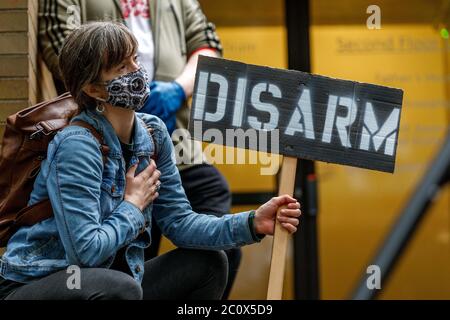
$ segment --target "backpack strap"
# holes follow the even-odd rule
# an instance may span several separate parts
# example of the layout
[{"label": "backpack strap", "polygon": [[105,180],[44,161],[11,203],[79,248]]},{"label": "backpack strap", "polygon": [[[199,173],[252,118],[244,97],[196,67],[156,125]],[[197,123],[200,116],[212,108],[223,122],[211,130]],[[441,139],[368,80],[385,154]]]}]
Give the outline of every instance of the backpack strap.
[{"label": "backpack strap", "polygon": [[91,125],[88,123],[84,121],[75,121],[70,124],[72,126],[79,126],[88,129],[100,144],[100,146],[102,154],[103,161],[105,164],[106,160],[106,156],[110,150],[110,148],[106,145],[104,141],[104,137]]},{"label": "backpack strap", "polygon": [[15,227],[27,226],[31,226],[39,222],[47,219],[53,216],[53,210],[49,199],[45,199],[30,206],[27,206],[17,213],[16,218],[14,222]]}]

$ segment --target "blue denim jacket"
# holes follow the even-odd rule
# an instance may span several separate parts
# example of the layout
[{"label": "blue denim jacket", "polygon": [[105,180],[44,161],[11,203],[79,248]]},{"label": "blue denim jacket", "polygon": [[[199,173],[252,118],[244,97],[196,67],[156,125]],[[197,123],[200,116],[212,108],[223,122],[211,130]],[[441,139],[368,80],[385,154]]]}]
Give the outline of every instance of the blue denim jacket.
[{"label": "blue denim jacket", "polygon": [[160,196],[142,212],[136,206],[124,200],[126,168],[118,138],[112,126],[105,117],[92,111],[84,111],[71,121],[81,120],[93,125],[103,136],[110,149],[104,166],[98,142],[87,129],[72,125],[58,133],[49,145],[47,158],[42,164],[29,201],[30,205],[46,198],[50,199],[55,216],[31,226],[20,228],[9,241],[6,251],[0,261],[0,275],[9,280],[26,283],[74,265],[82,267],[110,267],[118,250],[124,246],[127,263],[136,281],[141,282],[143,277],[144,249],[150,245],[152,215],[166,237],[178,247],[204,249],[225,249],[254,243],[248,220],[249,212],[227,215],[220,218],[193,212],[184,192],[176,165],[173,145],[163,122],[155,116],[136,113],[135,126],[133,137],[134,150],[130,165],[139,160],[138,173],[147,166],[155,150],[155,145],[139,118],[154,129],[154,140],[156,144],[157,159],[156,164],[161,173],[161,183]]}]

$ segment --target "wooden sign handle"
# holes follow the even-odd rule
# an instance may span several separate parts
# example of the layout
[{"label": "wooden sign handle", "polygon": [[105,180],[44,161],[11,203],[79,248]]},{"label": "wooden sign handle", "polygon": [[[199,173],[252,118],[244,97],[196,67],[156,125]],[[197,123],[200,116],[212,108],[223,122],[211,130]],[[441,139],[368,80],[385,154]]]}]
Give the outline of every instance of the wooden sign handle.
[{"label": "wooden sign handle", "polygon": [[[281,300],[282,296],[284,275],[285,269],[287,248],[289,237],[289,232],[282,227],[278,220],[276,220],[273,242],[271,264],[270,269],[268,289],[267,300]],[[288,194],[292,197],[294,190],[297,162],[297,158],[289,157],[284,157],[282,163],[279,190],[279,195]],[[278,209],[277,216],[279,212],[283,207]]]}]

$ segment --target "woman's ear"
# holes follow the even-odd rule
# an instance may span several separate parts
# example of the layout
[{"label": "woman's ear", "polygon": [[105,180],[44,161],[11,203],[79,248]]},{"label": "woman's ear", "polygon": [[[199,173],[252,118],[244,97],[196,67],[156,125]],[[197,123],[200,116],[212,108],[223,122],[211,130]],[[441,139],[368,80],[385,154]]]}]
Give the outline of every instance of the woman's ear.
[{"label": "woman's ear", "polygon": [[89,84],[82,88],[82,91],[87,95],[97,100],[104,101],[106,100],[108,95],[104,87],[96,84]]}]

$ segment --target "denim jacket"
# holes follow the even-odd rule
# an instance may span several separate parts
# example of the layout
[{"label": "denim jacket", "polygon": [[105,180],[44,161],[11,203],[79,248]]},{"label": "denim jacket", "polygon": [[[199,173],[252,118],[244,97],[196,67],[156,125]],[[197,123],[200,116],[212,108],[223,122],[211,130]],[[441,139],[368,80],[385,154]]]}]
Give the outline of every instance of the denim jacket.
[{"label": "denim jacket", "polygon": [[[47,158],[43,162],[29,201],[30,205],[49,197],[55,216],[34,225],[20,228],[10,239],[7,249],[0,261],[0,275],[9,280],[26,283],[71,266],[109,268],[120,248],[125,247],[125,257],[135,280],[141,283],[144,270],[144,249],[151,244],[151,227],[152,215],[165,236],[177,246],[187,248],[220,250],[255,243],[248,221],[249,212],[226,215],[220,218],[193,212],[184,192],[176,165],[173,145],[164,123],[155,116],[136,113],[133,137],[134,148],[130,166],[139,161],[138,173],[148,166],[151,156],[157,151],[156,165],[161,172],[159,197],[142,211],[124,198],[126,168],[118,138],[112,126],[103,115],[88,110],[81,113],[71,121],[82,120],[94,126],[103,136],[110,150],[104,163],[99,143],[87,129],[77,126],[69,126],[58,133],[49,145]],[[154,143],[141,120],[154,129]]]}]

